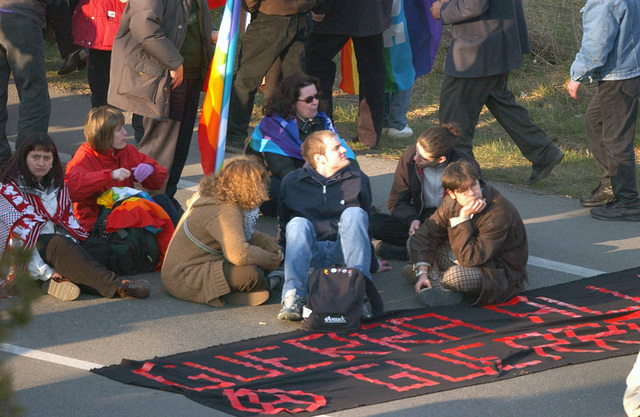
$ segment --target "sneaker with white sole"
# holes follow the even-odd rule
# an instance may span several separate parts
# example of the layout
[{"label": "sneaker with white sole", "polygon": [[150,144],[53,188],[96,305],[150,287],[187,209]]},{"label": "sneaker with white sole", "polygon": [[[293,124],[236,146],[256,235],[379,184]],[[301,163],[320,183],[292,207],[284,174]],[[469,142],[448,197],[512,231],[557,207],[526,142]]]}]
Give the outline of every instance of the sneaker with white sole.
[{"label": "sneaker with white sole", "polygon": [[282,301],[282,308],[277,317],[279,320],[283,320],[296,321],[302,320],[302,311],[305,300],[300,297],[296,295],[295,290],[289,290],[285,296]]},{"label": "sneaker with white sole", "polygon": [[67,280],[61,279],[57,280],[52,278],[46,281],[42,285],[42,289],[44,293],[55,297],[61,300],[67,301],[71,301],[77,299],[81,292],[79,287],[75,284]]},{"label": "sneaker with white sole", "polygon": [[433,287],[431,288],[423,288],[418,295],[419,301],[428,306],[432,307],[454,305],[462,303],[463,297],[460,293],[439,287]]},{"label": "sneaker with white sole", "polygon": [[397,139],[402,139],[411,137],[414,133],[412,129],[407,125],[401,130],[400,130],[393,128],[389,128],[387,134],[390,138]]}]

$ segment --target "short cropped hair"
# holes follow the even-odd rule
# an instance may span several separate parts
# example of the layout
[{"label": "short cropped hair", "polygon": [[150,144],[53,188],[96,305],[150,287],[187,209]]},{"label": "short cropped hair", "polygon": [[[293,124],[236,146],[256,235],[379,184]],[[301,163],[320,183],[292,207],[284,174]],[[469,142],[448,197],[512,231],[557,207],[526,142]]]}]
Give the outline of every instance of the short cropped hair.
[{"label": "short cropped hair", "polygon": [[301,148],[303,157],[308,164],[315,169],[317,169],[316,163],[313,157],[316,154],[325,155],[326,149],[326,140],[334,138],[339,138],[335,132],[328,130],[312,132],[304,141]]},{"label": "short cropped hair", "polygon": [[201,181],[199,188],[200,194],[215,197],[221,202],[235,204],[246,210],[255,208],[268,199],[269,174],[263,164],[254,156],[243,155],[228,159],[218,173],[204,177]]},{"label": "short cropped hair", "polygon": [[116,130],[124,125],[125,121],[123,113],[114,107],[110,106],[102,106],[92,109],[88,114],[85,122],[84,133],[86,141],[92,149],[101,154],[105,153],[110,149],[113,142],[113,135]]},{"label": "short cropped hair", "polygon": [[480,173],[474,164],[467,160],[460,160],[449,164],[445,169],[442,175],[442,184],[444,189],[452,192],[460,189],[471,181],[478,180],[480,177]]},{"label": "short cropped hair", "polygon": [[417,142],[424,151],[428,153],[433,157],[437,159],[443,156],[447,156],[454,147],[457,140],[460,135],[459,129],[454,124],[445,124],[429,128],[422,133],[417,140]]}]

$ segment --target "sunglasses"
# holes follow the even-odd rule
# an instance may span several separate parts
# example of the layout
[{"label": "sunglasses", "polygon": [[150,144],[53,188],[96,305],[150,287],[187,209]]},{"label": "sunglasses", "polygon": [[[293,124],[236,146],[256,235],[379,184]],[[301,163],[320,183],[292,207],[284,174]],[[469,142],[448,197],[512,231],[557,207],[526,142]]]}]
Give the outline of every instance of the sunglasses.
[{"label": "sunglasses", "polygon": [[310,104],[312,103],[314,99],[319,101],[322,95],[320,94],[322,93],[317,93],[316,95],[305,97],[307,98],[301,99],[296,100],[298,101],[302,101],[308,104]]}]

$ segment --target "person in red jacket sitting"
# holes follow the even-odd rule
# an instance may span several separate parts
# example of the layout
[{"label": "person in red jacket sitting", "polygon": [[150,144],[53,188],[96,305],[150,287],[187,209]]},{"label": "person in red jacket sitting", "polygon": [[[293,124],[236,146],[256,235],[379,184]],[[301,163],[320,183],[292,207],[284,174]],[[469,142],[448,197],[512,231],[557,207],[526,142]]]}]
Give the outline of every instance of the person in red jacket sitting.
[{"label": "person in red jacket sitting", "polygon": [[[96,199],[103,193],[113,187],[134,187],[135,182],[140,183],[145,189],[156,190],[161,189],[167,178],[167,171],[151,158],[140,152],[132,145],[126,143],[127,132],[124,127],[124,114],[119,110],[110,106],[103,106],[92,109],[87,116],[84,130],[86,142],[80,146],[66,168],[65,180],[74,204],[74,211],[81,225],[88,231],[92,231],[100,209]],[[153,195],[153,200],[165,210],[176,226],[181,215],[167,196],[163,194]]]}]

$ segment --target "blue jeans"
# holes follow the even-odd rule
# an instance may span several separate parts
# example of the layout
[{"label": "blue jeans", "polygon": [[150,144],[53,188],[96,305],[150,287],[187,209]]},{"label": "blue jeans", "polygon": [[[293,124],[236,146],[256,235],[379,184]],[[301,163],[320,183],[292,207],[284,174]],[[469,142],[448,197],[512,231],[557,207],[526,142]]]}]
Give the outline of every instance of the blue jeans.
[{"label": "blue jeans", "polygon": [[286,252],[284,264],[285,280],[282,291],[283,299],[289,290],[295,290],[296,296],[306,299],[307,294],[309,269],[329,267],[338,263],[343,263],[348,267],[358,269],[370,279],[371,247],[368,232],[368,215],[364,210],[358,207],[351,207],[344,210],[340,218],[338,229],[338,236],[336,241],[318,241],[313,225],[308,219],[301,217],[295,217],[286,224]]},{"label": "blue jeans", "polygon": [[413,84],[411,87],[405,90],[393,93],[385,93],[384,99],[383,116],[383,127],[394,128],[398,130],[404,129],[408,124],[408,120],[406,116],[408,109],[413,88]]}]

